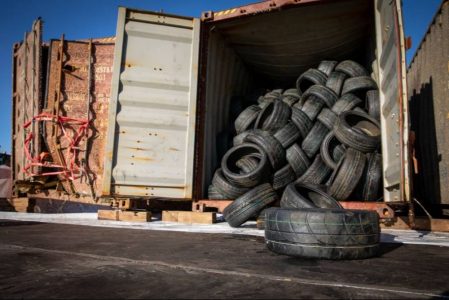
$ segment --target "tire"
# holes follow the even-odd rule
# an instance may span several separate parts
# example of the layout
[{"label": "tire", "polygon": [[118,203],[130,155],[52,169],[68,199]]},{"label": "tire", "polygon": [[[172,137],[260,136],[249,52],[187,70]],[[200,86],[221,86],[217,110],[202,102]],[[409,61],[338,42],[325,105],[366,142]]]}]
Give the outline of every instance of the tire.
[{"label": "tire", "polygon": [[[294,107],[295,108],[299,110],[303,107],[304,103],[302,102],[300,101],[302,100],[298,100],[295,104],[292,105],[292,111]],[[292,112],[293,114],[293,111]]]},{"label": "tire", "polygon": [[307,184],[301,183],[290,183],[285,189],[280,202],[280,206],[283,208],[293,208],[297,209],[306,208],[324,208],[343,209],[339,202],[322,190],[314,185]]},{"label": "tire", "polygon": [[255,129],[249,129],[237,135],[233,138],[233,146],[237,146],[244,143],[244,140],[246,136],[255,131],[253,130]]},{"label": "tire", "polygon": [[320,148],[320,146],[326,135],[328,134],[329,130],[325,125],[320,122],[315,122],[314,126],[306,137],[302,142],[301,147],[306,154],[309,158],[313,158]]},{"label": "tire", "polygon": [[380,137],[381,133],[380,128],[380,124],[374,119],[365,113],[350,111],[341,113],[335,124],[334,131],[335,136],[339,141],[347,146],[365,153],[376,151],[380,144]]},{"label": "tire", "polygon": [[234,123],[237,134],[243,132],[249,128],[253,126],[258,116],[261,111],[260,107],[256,105],[251,105],[241,112],[239,116],[237,118]]},{"label": "tire", "polygon": [[338,115],[339,115],[343,112],[350,110],[354,109],[353,108],[362,104],[362,100],[356,96],[352,94],[349,93],[344,95],[336,102],[332,108],[332,111]]},{"label": "tire", "polygon": [[235,199],[249,191],[249,188],[236,186],[230,183],[229,182],[223,174],[221,169],[217,169],[212,180],[212,184],[219,193],[228,199],[232,200]]},{"label": "tire", "polygon": [[295,173],[289,164],[288,164],[276,172],[275,171],[273,178],[273,189],[277,191],[283,188],[292,182],[296,180],[296,175]]},{"label": "tire", "polygon": [[259,214],[257,218],[256,225],[257,229],[262,230],[266,229],[265,228],[265,224],[267,213],[271,210],[279,209],[276,207],[269,207],[264,209],[259,213]]},{"label": "tire", "polygon": [[311,86],[316,84],[321,85],[325,85],[327,78],[327,76],[322,72],[316,69],[308,69],[308,70],[301,74],[297,80],[296,82],[296,86],[298,93],[300,96]]},{"label": "tire", "polygon": [[[267,156],[263,150],[257,145],[249,143],[244,143],[240,145],[229,149],[223,157],[221,164],[221,168],[224,175],[231,184],[243,187],[253,187],[261,183],[266,177],[268,172],[269,164]],[[261,156],[255,169],[249,172],[240,173],[241,169],[236,164],[237,161],[243,157],[253,154],[257,154]]]},{"label": "tire", "polygon": [[310,166],[310,162],[307,156],[303,151],[298,144],[294,144],[286,150],[286,158],[288,163],[293,170],[296,175],[296,177],[299,177],[303,175],[309,167]]},{"label": "tire", "polygon": [[285,125],[285,126],[280,129],[274,134],[274,138],[276,138],[281,144],[284,148],[288,148],[289,147],[300,137],[300,133],[298,129],[294,123],[290,121]]},{"label": "tire", "polygon": [[333,130],[333,128],[337,118],[337,115],[331,110],[327,108],[324,108],[320,113],[317,118],[319,122],[320,122],[328,128],[329,130]]},{"label": "tire", "polygon": [[311,121],[315,120],[315,119],[320,112],[324,105],[324,102],[319,98],[313,95],[310,95],[304,103],[301,109],[307,116]]},{"label": "tire", "polygon": [[[265,100],[257,105],[261,108],[262,111],[265,107],[266,107],[275,100],[269,99],[271,100]],[[256,122],[252,123],[253,124]]]},{"label": "tire", "polygon": [[277,89],[269,92],[264,95],[265,100],[272,100],[270,101],[276,100],[280,100],[281,98],[282,93],[282,89]]},{"label": "tire", "polygon": [[362,199],[365,201],[376,201],[379,199],[379,195],[381,190],[382,182],[382,158],[380,154],[376,153],[368,153],[367,156],[367,166],[365,169],[365,173],[363,177],[363,184]]},{"label": "tire", "polygon": [[326,82],[326,86],[335,92],[337,96],[340,96],[341,95],[341,91],[345,80],[347,77],[348,76],[344,73],[335,71],[330,74]]},{"label": "tire", "polygon": [[213,185],[209,185],[208,190],[208,199],[223,200],[228,198],[226,197],[219,192],[218,191]]},{"label": "tire", "polygon": [[301,98],[302,102],[306,101],[312,94],[320,99],[330,108],[334,105],[338,98],[337,94],[331,89],[323,85],[313,85],[304,92]]},{"label": "tire", "polygon": [[357,63],[353,61],[350,60],[346,60],[341,62],[335,67],[335,71],[338,71],[344,73],[350,77],[367,76],[369,75],[367,70],[364,67]]},{"label": "tire", "polygon": [[245,222],[250,218],[258,214],[264,207],[273,202],[277,200],[277,194],[273,189],[270,184],[266,183],[256,187],[252,189],[248,192],[238,198],[234,201],[228,206],[224,209],[223,214],[226,221],[233,227],[237,227],[241,225]]},{"label": "tire", "polygon": [[332,157],[334,161],[338,163],[343,156],[345,155],[346,151],[346,149],[344,145],[342,144],[340,144],[334,148],[332,152]]},{"label": "tire", "polygon": [[328,191],[331,196],[338,200],[347,200],[347,199],[355,189],[357,185],[361,179],[364,171],[364,167],[366,162],[366,156],[361,152],[351,148],[348,148],[346,152],[344,157],[340,161],[334,171],[331,177],[331,182]]},{"label": "tire", "polygon": [[353,94],[357,96],[361,99],[365,99],[367,91],[377,89],[377,84],[371,77],[367,76],[362,76],[358,77],[354,77],[346,79],[343,86],[342,91],[342,95],[349,93]]},{"label": "tire", "polygon": [[313,125],[313,123],[303,111],[294,107],[292,109],[291,121],[295,124],[299,131],[302,138],[305,138],[311,129]]},{"label": "tire", "polygon": [[274,102],[268,104],[259,114],[255,123],[254,129],[261,129],[268,132],[273,133],[280,129],[287,123],[290,118],[291,114],[291,108],[285,103],[279,100],[275,100]]},{"label": "tire", "polygon": [[297,90],[295,89],[288,89],[283,93],[282,97],[282,101],[291,107],[300,99],[300,97]]},{"label": "tire", "polygon": [[302,176],[299,177],[296,181],[296,183],[305,183],[314,184],[318,185],[323,183],[329,176],[332,170],[328,167],[326,166],[322,160],[320,155],[318,154],[315,158],[313,162]]},{"label": "tire", "polygon": [[380,122],[380,106],[379,91],[377,90],[371,90],[366,93],[366,108],[368,112],[369,115],[375,119]]},{"label": "tire", "polygon": [[243,174],[251,172],[255,170],[258,166],[262,155],[251,154],[245,156],[238,160],[235,164],[237,167],[241,169],[240,175],[241,174]]},{"label": "tire", "polygon": [[[334,170],[337,166],[339,160],[342,156],[334,153],[336,147],[340,145],[338,141],[335,137],[333,132],[331,130],[326,136],[321,145],[320,150],[320,154],[323,161],[328,167]],[[336,158],[335,160],[335,156],[340,156]]]},{"label": "tire", "polygon": [[338,63],[337,61],[321,61],[317,69],[323,73],[327,76],[328,76],[331,74],[335,67]]},{"label": "tire", "polygon": [[267,155],[271,165],[274,171],[275,171],[284,166],[286,162],[285,157],[285,151],[280,142],[274,138],[271,134],[261,130],[255,130],[247,135],[244,140],[246,142],[253,143],[261,147]]},{"label": "tire", "polygon": [[377,213],[373,211],[306,208],[300,210],[279,208],[266,211],[265,228],[265,239],[268,249],[276,253],[290,256],[320,259],[340,260],[345,259],[362,259],[377,256],[379,249],[380,234],[379,219]]}]

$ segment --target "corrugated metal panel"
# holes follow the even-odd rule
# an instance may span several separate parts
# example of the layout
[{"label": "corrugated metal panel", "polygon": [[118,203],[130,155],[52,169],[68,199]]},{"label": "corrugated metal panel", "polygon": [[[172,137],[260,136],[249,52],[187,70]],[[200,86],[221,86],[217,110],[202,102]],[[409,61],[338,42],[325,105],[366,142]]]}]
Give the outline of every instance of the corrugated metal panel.
[{"label": "corrugated metal panel", "polygon": [[414,189],[418,198],[431,208],[433,213],[439,216],[443,211],[447,214],[449,207],[449,121],[449,1],[442,1],[441,7],[435,16],[410,65],[407,76],[408,82],[408,93],[410,97],[411,127],[416,136],[415,149],[418,169],[414,182]]},{"label": "corrugated metal panel", "polygon": [[117,29],[113,79],[112,84],[113,88],[109,122],[108,142],[106,150],[103,195],[184,198],[192,198],[194,143],[199,37],[199,20],[120,8]]},{"label": "corrugated metal panel", "polygon": [[[82,137],[77,145],[80,149],[75,158],[74,163],[87,171],[82,177],[74,180],[69,180],[63,175],[58,176],[67,193],[94,197],[101,194],[103,179],[103,164],[107,130],[110,98],[114,44],[105,39],[106,43],[93,42],[91,48],[88,42],[72,41],[64,41],[61,49],[61,40],[54,40],[50,42],[48,72],[47,97],[44,111],[55,115],[91,121],[87,134]],[[70,164],[67,158],[71,154],[67,151],[70,142],[61,130],[55,135],[53,122],[46,122],[45,141],[54,162],[61,165]],[[73,134],[72,128],[66,128],[68,134]]]},{"label": "corrugated metal panel", "polygon": [[400,1],[378,0],[376,2],[377,59],[379,70],[379,83],[381,107],[382,145],[384,184],[384,200],[387,202],[396,202],[410,199],[408,152],[408,113],[406,97],[404,39],[402,25],[402,17],[400,7]]},{"label": "corrugated metal panel", "polygon": [[205,196],[207,187],[210,183],[215,170],[219,166],[221,158],[226,150],[232,146],[232,139],[226,139],[233,136],[234,117],[231,113],[232,105],[241,105],[241,102],[235,103],[230,102],[237,97],[242,98],[248,95],[250,91],[256,87],[252,76],[243,62],[233,49],[229,46],[225,39],[217,31],[213,30],[209,34],[207,50],[207,62],[206,91],[204,119],[204,136],[203,143],[204,155],[202,159],[202,172],[203,176],[202,185],[202,192]]},{"label": "corrugated metal panel", "polygon": [[[22,171],[27,163],[24,148],[25,137],[31,131],[36,138],[30,144],[29,150],[32,155],[36,155],[40,152],[41,146],[41,141],[39,131],[39,124],[33,123],[29,129],[25,130],[23,125],[40,112],[42,101],[42,80],[41,76],[42,56],[42,22],[39,18],[33,24],[31,32],[25,34],[23,42],[14,46],[13,53],[13,81],[12,142],[12,171],[14,180],[20,180],[31,179]],[[34,167],[32,171],[38,171]]]}]

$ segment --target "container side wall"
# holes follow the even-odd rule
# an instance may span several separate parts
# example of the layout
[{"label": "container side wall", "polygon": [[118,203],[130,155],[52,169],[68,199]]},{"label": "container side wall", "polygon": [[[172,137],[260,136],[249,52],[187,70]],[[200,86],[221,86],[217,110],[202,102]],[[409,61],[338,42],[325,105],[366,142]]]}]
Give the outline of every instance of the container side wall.
[{"label": "container side wall", "polygon": [[380,0],[376,2],[376,24],[377,56],[381,110],[382,144],[384,191],[384,200],[387,202],[398,202],[408,199],[408,169],[407,158],[408,150],[407,146],[408,138],[408,119],[403,116],[408,114],[406,97],[404,72],[405,70],[405,60],[402,27],[402,23],[397,20],[402,17],[395,1]]},{"label": "container side wall", "polygon": [[415,155],[414,194],[435,216],[443,214],[449,215],[449,134],[448,130],[449,108],[449,1],[445,0],[432,22],[409,67],[407,76],[408,82],[408,92],[410,99],[411,121],[411,129],[415,135]]},{"label": "container side wall", "polygon": [[114,77],[112,83],[114,89],[110,114],[108,140],[105,165],[105,184],[103,195],[139,197],[160,197],[190,199],[192,195],[194,144],[199,35],[199,24],[198,20],[120,8],[118,25],[114,67]]}]

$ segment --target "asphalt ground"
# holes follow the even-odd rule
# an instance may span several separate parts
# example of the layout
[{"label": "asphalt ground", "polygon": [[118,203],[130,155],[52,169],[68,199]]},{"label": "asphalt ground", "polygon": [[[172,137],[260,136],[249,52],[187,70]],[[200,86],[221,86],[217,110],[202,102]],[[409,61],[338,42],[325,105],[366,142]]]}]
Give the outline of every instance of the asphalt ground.
[{"label": "asphalt ground", "polygon": [[87,298],[91,299],[112,298],[203,298],[211,299],[230,298],[387,298],[449,298],[449,247],[392,243],[382,243],[380,256],[365,260],[339,261],[300,259],[274,254],[266,248],[263,237],[237,234],[197,233],[98,227],[6,220],[0,222],[0,298]]}]

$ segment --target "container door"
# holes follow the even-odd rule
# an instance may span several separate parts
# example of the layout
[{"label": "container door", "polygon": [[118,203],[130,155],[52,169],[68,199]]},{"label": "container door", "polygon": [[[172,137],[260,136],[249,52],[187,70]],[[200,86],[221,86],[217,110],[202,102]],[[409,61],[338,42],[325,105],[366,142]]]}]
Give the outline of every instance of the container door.
[{"label": "container door", "polygon": [[376,0],[376,13],[377,59],[379,70],[380,99],[381,105],[382,143],[384,187],[384,201],[389,202],[410,201],[410,170],[408,141],[409,137],[408,101],[406,83],[406,69],[404,37],[402,21],[401,0]]},{"label": "container door", "polygon": [[[29,180],[32,176],[26,174],[23,170],[30,162],[27,158],[25,150],[33,157],[39,154],[41,150],[41,140],[39,132],[39,124],[34,122],[25,131],[24,124],[29,121],[38,114],[41,107],[42,93],[41,85],[42,81],[41,75],[42,57],[42,21],[38,18],[33,24],[31,32],[26,33],[22,42],[14,45],[13,52],[13,97],[12,101],[13,105],[12,118],[12,162],[11,167],[14,180]],[[29,142],[25,143],[27,137],[31,132],[34,137]],[[28,174],[36,173],[35,166],[28,170]]]},{"label": "container door", "polygon": [[198,65],[199,39],[199,19],[188,18],[151,12],[120,8],[118,18],[117,26],[108,132],[105,159],[104,172],[103,196],[134,197],[192,198],[192,189]]}]

